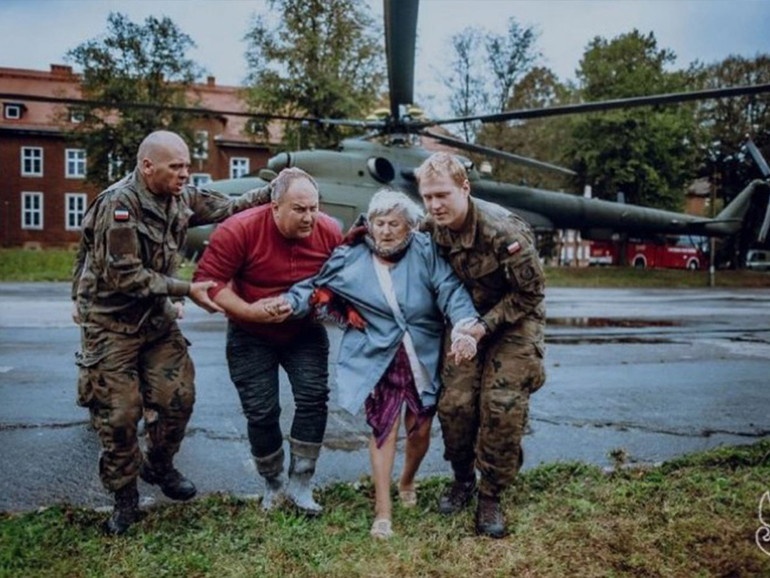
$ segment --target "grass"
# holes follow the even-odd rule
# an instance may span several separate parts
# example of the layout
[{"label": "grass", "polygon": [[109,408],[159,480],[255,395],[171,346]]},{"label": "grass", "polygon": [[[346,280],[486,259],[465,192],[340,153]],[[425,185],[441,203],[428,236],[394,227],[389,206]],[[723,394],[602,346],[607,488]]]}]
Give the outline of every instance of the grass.
[{"label": "grass", "polygon": [[0,281],[30,282],[35,281],[69,281],[72,277],[72,269],[76,253],[70,250],[62,249],[33,250],[11,249],[0,249]]},{"label": "grass", "polygon": [[[63,249],[29,250],[17,249],[0,249],[0,281],[10,282],[71,281],[74,261],[76,255],[75,251]],[[180,279],[189,280],[192,276],[193,268],[185,263],[180,271]]]},{"label": "grass", "polygon": [[[583,268],[547,267],[546,271],[547,287],[605,287],[628,288],[700,288],[708,286],[708,272],[671,269],[641,269],[630,267],[591,267]],[[770,288],[770,273],[745,270],[717,270],[715,274],[715,286],[720,287],[743,288]]]},{"label": "grass", "polygon": [[504,540],[479,539],[473,533],[472,510],[447,518],[436,513],[434,505],[447,480],[432,479],[421,482],[418,509],[410,511],[397,506],[394,515],[395,539],[382,543],[368,538],[373,492],[369,482],[335,485],[320,492],[327,511],[319,519],[305,519],[285,510],[264,514],[257,503],[219,494],[186,504],[156,507],[123,538],[103,537],[98,528],[108,515],[64,505],[21,515],[0,514],[0,576],[449,576],[745,576],[770,575],[770,558],[755,545],[755,532],[760,526],[757,510],[761,496],[770,489],[770,440],[747,446],[722,448],[678,459],[647,470],[618,469],[609,475],[594,467],[576,463],[563,463],[538,467],[521,475],[502,499],[511,532]]},{"label": "grass", "polygon": [[[664,269],[648,270],[614,267],[590,268],[548,267],[546,271],[548,287],[560,287],[679,288],[707,287],[709,274],[705,271],[691,271]],[[42,251],[29,251],[18,249],[0,249],[0,281],[18,282],[37,281],[70,281],[75,253],[71,251],[51,249]],[[759,288],[770,287],[770,273],[766,272],[721,270],[716,272],[716,285],[720,287],[734,287]],[[180,278],[187,280],[191,278],[194,268],[189,262],[185,262],[180,271]]]}]

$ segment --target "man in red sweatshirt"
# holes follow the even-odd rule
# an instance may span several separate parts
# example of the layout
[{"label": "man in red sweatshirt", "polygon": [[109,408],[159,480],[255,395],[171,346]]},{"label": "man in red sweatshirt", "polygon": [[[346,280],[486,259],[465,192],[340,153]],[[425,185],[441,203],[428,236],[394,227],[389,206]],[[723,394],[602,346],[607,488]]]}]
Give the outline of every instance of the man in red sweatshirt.
[{"label": "man in red sweatshirt", "polygon": [[[213,281],[217,284],[209,291],[213,301],[223,308],[229,320],[226,351],[230,376],[237,389],[248,424],[248,435],[258,471],[267,484],[262,507],[271,509],[284,493],[301,511],[313,515],[321,513],[321,506],[313,500],[311,482],[326,427],[328,395],[328,338],[324,327],[313,319],[287,320],[290,312],[279,296],[296,282],[315,275],[342,239],[339,227],[332,218],[320,212],[317,185],[310,175],[296,167],[282,170],[272,184],[271,203],[248,210],[224,221],[212,235],[194,277],[196,281]],[[296,409],[290,435],[291,456],[288,485],[284,488],[283,473],[284,454],[280,418],[278,368],[283,367],[290,380]]]}]

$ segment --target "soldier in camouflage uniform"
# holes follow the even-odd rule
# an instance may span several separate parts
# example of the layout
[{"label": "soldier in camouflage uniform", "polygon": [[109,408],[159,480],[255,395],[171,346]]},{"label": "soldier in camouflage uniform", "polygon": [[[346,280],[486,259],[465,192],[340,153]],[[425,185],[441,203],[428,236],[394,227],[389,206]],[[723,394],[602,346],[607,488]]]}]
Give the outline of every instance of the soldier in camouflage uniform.
[{"label": "soldier in camouflage uniform", "polygon": [[[206,294],[213,282],[189,283],[175,278],[180,260],[179,249],[184,245],[188,226],[218,222],[269,197],[269,188],[256,189],[236,199],[187,185],[190,163],[188,147],[175,133],[160,131],[150,134],[139,147],[135,171],[101,193],[89,207],[82,224],[82,237],[75,266],[72,292],[74,320],[81,325],[82,349],[76,356],[79,368],[78,403],[88,408],[103,449],[99,464],[100,477],[105,487],[114,494],[116,506],[105,528],[111,533],[123,533],[139,517],[136,476],[159,486],[169,498],[185,500],[195,496],[196,487],[172,466],[172,459],[180,447],[195,399],[193,364],[188,354],[187,343],[175,321],[183,315],[184,296],[211,312],[221,310]],[[146,423],[147,454],[144,458],[137,442],[137,425],[142,416]]]},{"label": "soldier in camouflage uniform", "polygon": [[473,327],[470,333],[480,340],[478,356],[471,362],[459,366],[445,360],[442,376],[444,387],[437,407],[445,445],[445,458],[451,462],[455,477],[453,484],[442,497],[439,506],[441,513],[453,513],[467,505],[476,491],[476,467],[480,471],[479,496],[476,518],[476,531],[483,535],[502,537],[506,531],[498,494],[513,481],[522,462],[521,441],[527,419],[529,396],[543,385],[545,378],[543,365],[545,313],[544,302],[544,274],[538,258],[532,231],[525,222],[502,207],[470,196],[470,186],[464,167],[451,154],[435,153],[417,171],[419,189],[430,217],[426,225],[442,253],[469,291],[483,322]]}]

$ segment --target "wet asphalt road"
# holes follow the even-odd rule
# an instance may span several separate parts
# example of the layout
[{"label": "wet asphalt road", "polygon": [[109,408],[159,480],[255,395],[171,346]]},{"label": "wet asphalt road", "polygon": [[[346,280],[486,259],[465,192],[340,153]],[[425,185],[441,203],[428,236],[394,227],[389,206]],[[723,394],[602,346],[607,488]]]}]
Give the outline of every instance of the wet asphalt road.
[{"label": "wet asphalt road", "polygon": [[[770,434],[770,385],[770,292],[759,290],[636,290],[554,289],[547,292],[548,316],[547,384],[530,401],[530,430],[525,439],[525,468],[559,460],[580,460],[608,466],[608,451],[623,447],[633,461],[647,463],[724,444],[751,443]],[[0,284],[0,511],[20,511],[64,501],[80,505],[101,506],[112,503],[99,482],[96,467],[99,450],[97,436],[88,428],[86,411],[74,404],[76,373],[73,358],[80,336],[69,320],[68,285],[50,283],[26,284]],[[191,351],[197,370],[197,403],[177,464],[204,493],[221,491],[244,495],[261,493],[262,487],[251,461],[244,419],[224,361],[224,320],[189,305],[182,329],[193,344]],[[362,416],[351,416],[332,403],[326,440],[317,477],[318,484],[341,480],[353,481],[369,471],[366,425]],[[432,445],[420,475],[448,474],[438,426],[435,422]],[[283,428],[287,433],[293,411],[288,383],[282,378]],[[145,500],[165,500],[155,488],[139,485]],[[340,332],[331,330],[333,360]]]}]

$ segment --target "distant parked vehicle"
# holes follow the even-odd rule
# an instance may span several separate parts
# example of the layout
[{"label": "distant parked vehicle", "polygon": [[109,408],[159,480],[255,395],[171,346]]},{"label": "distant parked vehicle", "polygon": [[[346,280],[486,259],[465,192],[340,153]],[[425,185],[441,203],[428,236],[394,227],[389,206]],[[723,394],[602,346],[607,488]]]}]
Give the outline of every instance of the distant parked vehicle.
[{"label": "distant parked vehicle", "polygon": [[[698,242],[701,238],[686,236],[669,236],[663,239],[656,240],[646,239],[630,239],[626,244],[626,264],[639,268],[673,268],[695,270],[705,268],[707,260]],[[590,250],[589,265],[616,265],[620,264],[621,243],[615,241],[593,241]]]},{"label": "distant parked vehicle", "polygon": [[766,271],[770,270],[770,251],[764,250],[750,250],[747,252],[746,267],[748,269],[760,271]]}]

